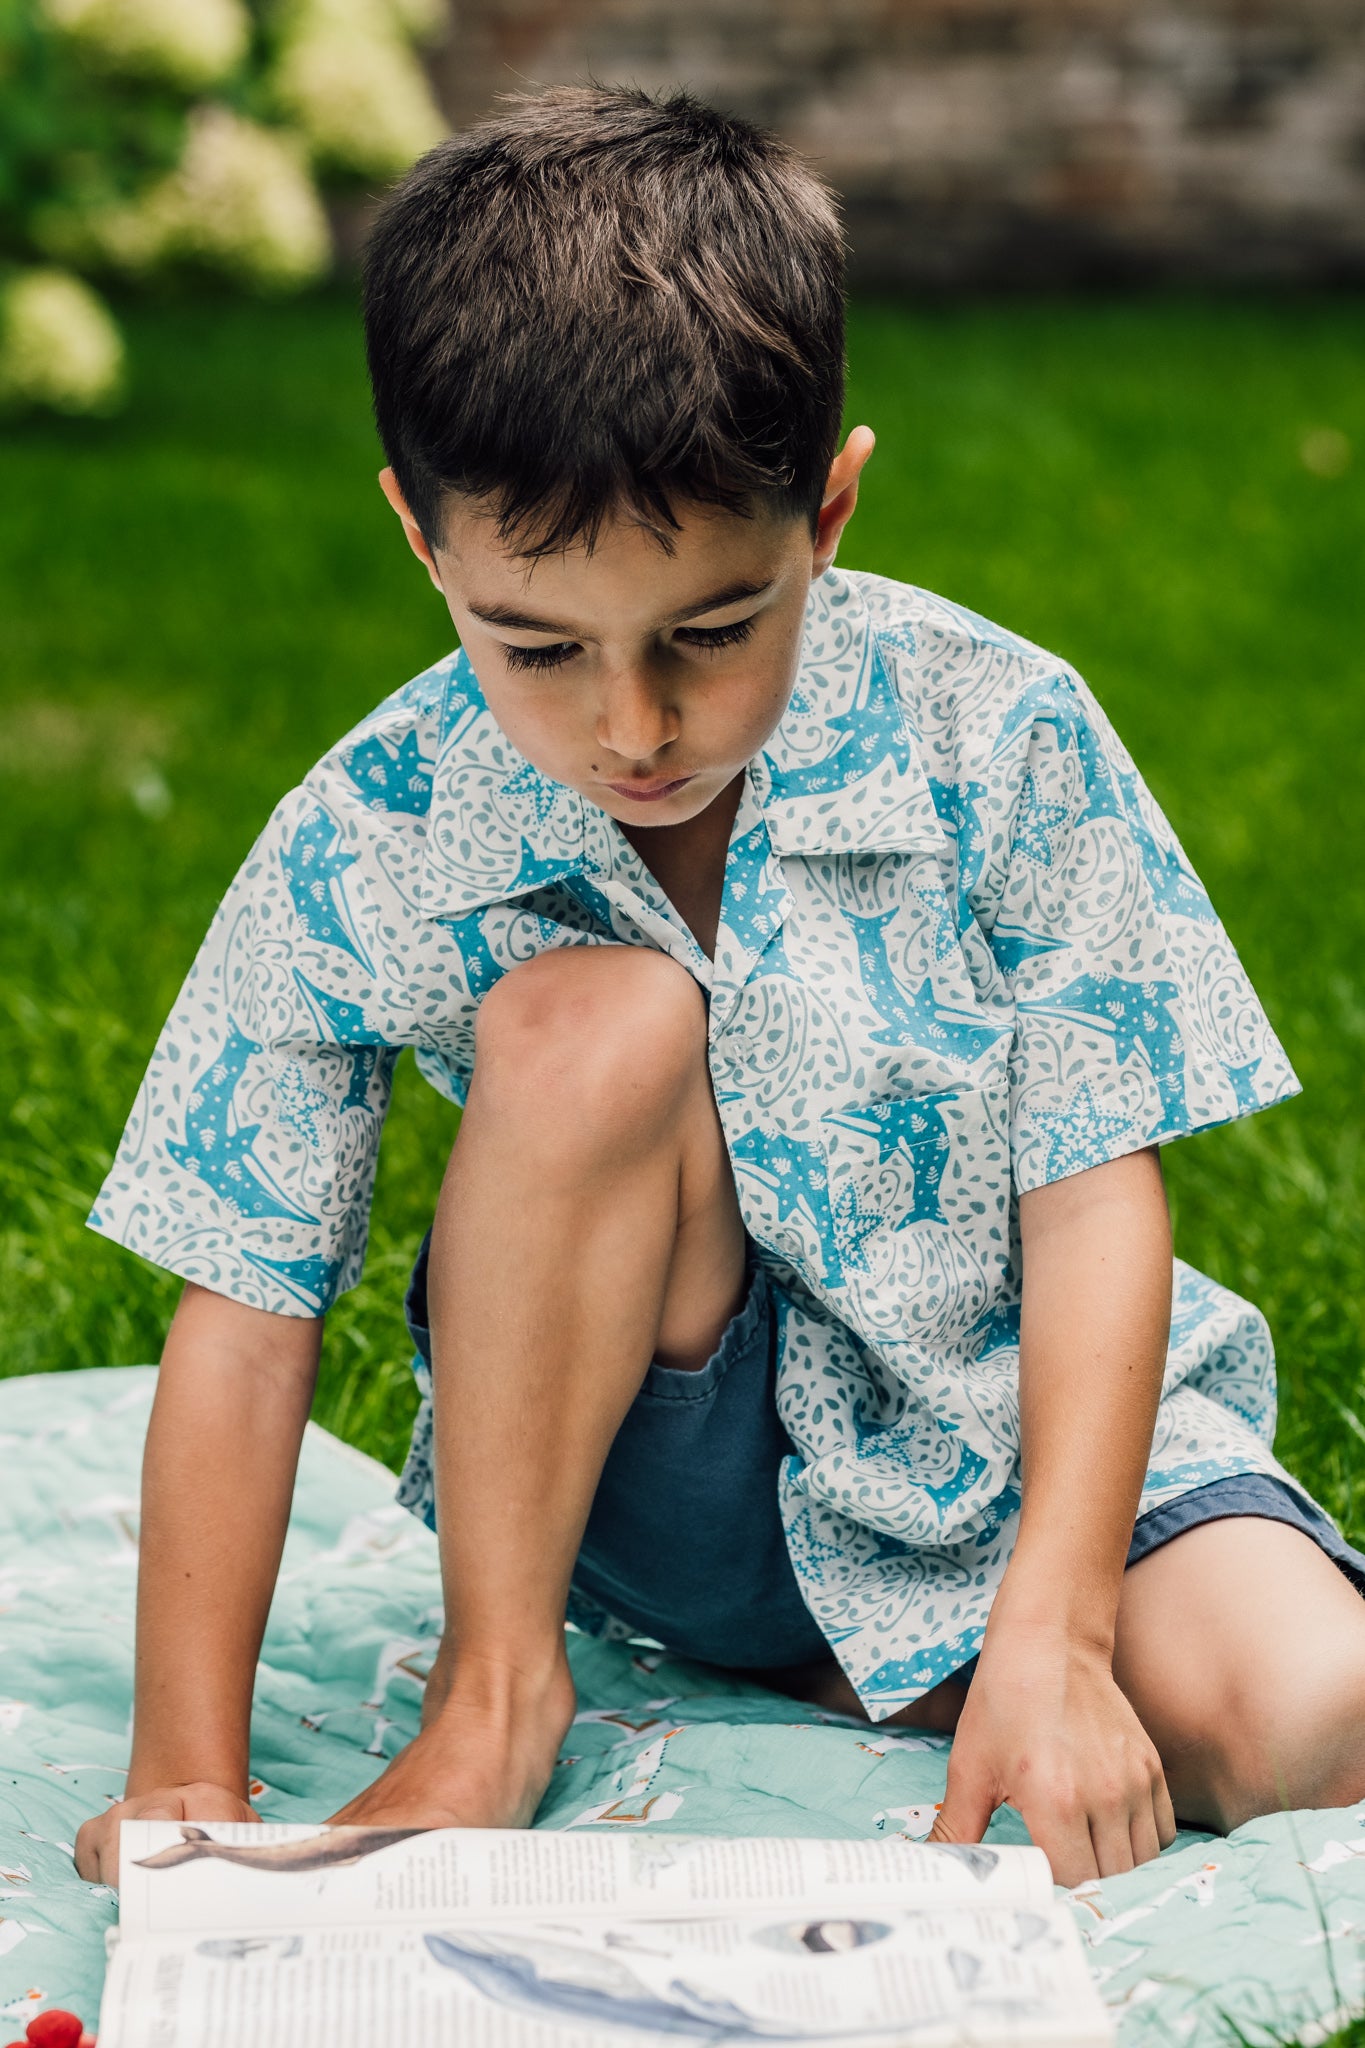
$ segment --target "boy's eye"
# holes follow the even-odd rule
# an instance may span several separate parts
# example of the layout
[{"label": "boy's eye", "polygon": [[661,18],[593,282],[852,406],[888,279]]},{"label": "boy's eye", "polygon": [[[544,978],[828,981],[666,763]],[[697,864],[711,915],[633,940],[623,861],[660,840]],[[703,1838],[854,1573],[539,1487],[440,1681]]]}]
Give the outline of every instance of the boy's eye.
[{"label": "boy's eye", "polygon": [[[563,665],[578,651],[576,643],[557,643],[543,647],[521,647],[505,643],[503,650],[509,668],[520,671],[548,671]],[[753,632],[753,617],[715,628],[680,628],[675,638],[700,651],[712,651],[744,641]]]},{"label": "boy's eye", "polygon": [[751,617],[716,628],[681,628],[677,637],[702,650],[711,650],[738,643],[748,638],[753,628],[755,620]]},{"label": "boy's eye", "polygon": [[503,649],[509,668],[522,671],[547,670],[560,666],[571,657],[576,650],[575,643],[558,643],[545,647],[521,647],[505,643]]}]

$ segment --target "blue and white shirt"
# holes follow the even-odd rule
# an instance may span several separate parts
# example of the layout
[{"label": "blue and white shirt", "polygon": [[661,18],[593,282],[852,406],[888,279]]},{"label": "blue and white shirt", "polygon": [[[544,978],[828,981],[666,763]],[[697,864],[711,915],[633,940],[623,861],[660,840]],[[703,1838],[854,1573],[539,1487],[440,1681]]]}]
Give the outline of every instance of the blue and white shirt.
[{"label": "blue and white shirt", "polygon": [[[516,963],[555,946],[627,943],[668,952],[709,992],[709,1065],[743,1212],[778,1306],[778,1408],[796,1448],[779,1480],[790,1553],[805,1599],[875,1720],[907,1704],[975,1654],[1018,1527],[1019,1193],[1143,1147],[1234,1118],[1296,1092],[1298,1084],[1201,885],[1100,707],[1079,677],[1053,656],[937,596],[870,574],[831,570],[811,585],[797,683],[778,729],[749,767],[730,841],[715,956],[709,961],[612,818],[520,756],[494,720],[462,651],[406,684],[332,749],[277,809],[221,904],[155,1051],[91,1226],[188,1279],[268,1311],[314,1317],[360,1278],[379,1135],[398,1049],[411,1045],[424,1078],[459,1103],[471,1077],[476,1012],[487,990]],[[1169,1365],[1141,1510],[1220,1477],[1254,1470],[1289,1479],[1273,1458],[1274,1363],[1267,1325],[1256,1309],[1177,1261]],[[431,1484],[421,1417],[400,1496],[420,1508]]]}]

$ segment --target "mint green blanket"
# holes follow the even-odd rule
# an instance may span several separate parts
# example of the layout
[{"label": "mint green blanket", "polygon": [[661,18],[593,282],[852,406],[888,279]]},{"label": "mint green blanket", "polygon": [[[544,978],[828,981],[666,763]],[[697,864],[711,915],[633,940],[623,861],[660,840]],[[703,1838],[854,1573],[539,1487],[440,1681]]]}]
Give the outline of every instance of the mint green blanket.
[{"label": "mint green blanket", "polygon": [[[68,2006],[93,2021],[103,1975],[103,1932],[117,1912],[113,1894],[76,1878],[70,1846],[81,1819],[120,1793],[128,1745],[139,1460],[155,1372],[136,1367],[0,1381],[0,2015],[14,2035],[42,2005]],[[650,1651],[571,1638],[581,1708],[536,1825],[642,1827],[691,1832],[857,1836],[926,1831],[943,1788],[948,1743],[938,1736],[883,1732],[795,1708],[791,1702]],[[1222,1839],[1185,1834],[1155,1865],[1075,1894],[1075,1909],[1124,2048],[1229,2043],[1234,2020],[1252,2042],[1303,2033],[1365,1997],[1365,1805],[1348,1810],[1275,1816]],[[289,1542],[259,1672],[253,1730],[256,1806],[269,1819],[321,1819],[365,1785],[417,1728],[421,1682],[441,1625],[434,1539],[394,1502],[391,1474],[313,1427],[304,1446]],[[1017,1816],[998,1814],[992,1834],[1022,1839]]]}]

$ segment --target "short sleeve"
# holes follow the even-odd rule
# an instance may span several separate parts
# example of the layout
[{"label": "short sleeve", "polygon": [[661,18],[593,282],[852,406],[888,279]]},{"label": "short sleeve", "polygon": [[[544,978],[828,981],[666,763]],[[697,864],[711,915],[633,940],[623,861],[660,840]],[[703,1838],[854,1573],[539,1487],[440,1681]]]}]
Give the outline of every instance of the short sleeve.
[{"label": "short sleeve", "polygon": [[1103,711],[1083,682],[1067,670],[1027,683],[1011,707],[995,740],[982,809],[987,840],[978,913],[1014,1003],[1009,1079],[1012,1167],[1020,1193],[1136,1150],[1239,1117],[1298,1092],[1299,1084],[1201,883]]},{"label": "short sleeve", "polygon": [[361,1277],[379,1138],[398,1049],[367,1024],[364,997],[373,985],[370,947],[338,821],[305,787],[285,798],[234,880],[214,918],[159,1039],[113,1163],[88,1220],[91,1228],[182,1276],[252,1306],[292,1316],[318,1316]]}]

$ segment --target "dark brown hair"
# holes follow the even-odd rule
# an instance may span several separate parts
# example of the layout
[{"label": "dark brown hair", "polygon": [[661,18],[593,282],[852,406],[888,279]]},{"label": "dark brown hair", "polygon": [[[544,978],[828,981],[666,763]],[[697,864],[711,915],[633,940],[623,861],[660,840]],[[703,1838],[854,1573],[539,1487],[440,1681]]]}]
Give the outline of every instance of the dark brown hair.
[{"label": "dark brown hair", "polygon": [[442,492],[466,492],[496,513],[501,537],[528,558],[595,541],[607,516],[635,517],[670,551],[679,499],[747,513],[764,504],[815,521],[838,438],[844,391],[844,242],[833,194],[795,152],[772,134],[708,107],[682,89],[663,94],[594,84],[505,97],[507,109],[425,154],[382,204],[368,241],[364,272],[366,345],[379,438],[428,543],[440,540]]}]

